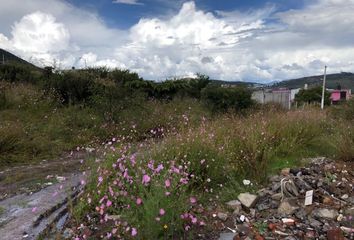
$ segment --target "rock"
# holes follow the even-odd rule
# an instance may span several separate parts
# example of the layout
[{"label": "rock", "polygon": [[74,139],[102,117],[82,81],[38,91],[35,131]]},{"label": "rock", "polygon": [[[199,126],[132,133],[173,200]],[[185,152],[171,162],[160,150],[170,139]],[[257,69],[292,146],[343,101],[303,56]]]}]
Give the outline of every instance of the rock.
[{"label": "rock", "polygon": [[263,211],[270,208],[270,206],[268,204],[264,203],[260,204],[256,204],[258,205],[256,206],[258,211]]},{"label": "rock", "polygon": [[274,175],[270,177],[269,180],[271,182],[280,182],[281,179],[280,176],[276,175]]},{"label": "rock", "polygon": [[282,196],[282,194],[280,193],[276,193],[274,194],[270,197],[274,200],[279,200],[277,201],[281,200]]},{"label": "rock", "polygon": [[314,239],[316,235],[315,232],[310,230],[311,231],[307,231],[305,236],[306,238],[304,239]]},{"label": "rock", "polygon": [[327,232],[327,239],[330,240],[343,240],[345,239],[340,228],[337,228],[329,230]]},{"label": "rock", "polygon": [[347,194],[345,194],[340,197],[342,198],[340,199],[345,200],[349,198],[349,195]]},{"label": "rock", "polygon": [[295,215],[298,219],[303,220],[304,220],[307,215],[308,215],[304,208],[303,208],[299,209],[299,210],[295,212]]},{"label": "rock", "polygon": [[330,197],[325,196],[322,201],[323,203],[324,204],[329,205],[333,204],[333,199]]},{"label": "rock", "polygon": [[281,170],[281,175],[286,176],[288,176],[290,173],[290,168],[285,168]]},{"label": "rock", "polygon": [[242,206],[241,202],[240,202],[237,200],[234,200],[227,202],[226,205],[233,210],[234,210],[234,213],[236,213],[240,212],[241,208],[242,210]]},{"label": "rock", "polygon": [[350,208],[346,208],[344,211],[344,213],[345,215],[354,216],[354,207],[348,207]]},{"label": "rock", "polygon": [[279,182],[275,183],[273,183],[272,187],[272,191],[275,192],[277,192],[281,187],[281,183]]},{"label": "rock", "polygon": [[337,221],[340,222],[341,222],[344,218],[343,214],[339,214],[337,218]]},{"label": "rock", "polygon": [[227,220],[228,216],[226,213],[219,212],[218,211],[217,216],[220,220],[225,221]]},{"label": "rock", "polygon": [[279,214],[284,215],[290,215],[294,213],[299,207],[297,206],[295,202],[288,199],[284,199],[280,204],[277,211],[278,211]]},{"label": "rock", "polygon": [[121,220],[121,215],[108,215],[107,218],[107,220],[118,221],[116,220]]},{"label": "rock", "polygon": [[249,208],[253,207],[256,202],[258,197],[256,196],[258,195],[254,195],[249,193],[243,193],[239,194],[238,198],[242,205],[243,205],[248,208]]},{"label": "rock", "polygon": [[309,223],[311,227],[316,228],[318,229],[322,227],[323,223],[313,218],[309,217],[308,220],[309,218]]},{"label": "rock", "polygon": [[301,169],[296,169],[292,168],[291,170],[290,168],[290,173],[294,175],[296,175],[301,172]]},{"label": "rock", "polygon": [[289,237],[284,238],[284,240],[296,240],[298,239],[292,236],[287,236]]},{"label": "rock", "polygon": [[354,205],[354,196],[352,196],[348,198],[347,201],[348,203],[349,201],[349,203]]},{"label": "rock", "polygon": [[226,233],[221,233],[219,237],[219,240],[233,240],[236,235],[236,233],[228,232]]},{"label": "rock", "polygon": [[63,233],[62,236],[64,239],[72,239],[74,234],[74,231],[72,229],[68,228],[66,228]]},{"label": "rock", "polygon": [[338,213],[337,211],[333,209],[320,208],[313,211],[313,215],[318,218],[332,219],[336,219],[337,215],[338,217]]}]

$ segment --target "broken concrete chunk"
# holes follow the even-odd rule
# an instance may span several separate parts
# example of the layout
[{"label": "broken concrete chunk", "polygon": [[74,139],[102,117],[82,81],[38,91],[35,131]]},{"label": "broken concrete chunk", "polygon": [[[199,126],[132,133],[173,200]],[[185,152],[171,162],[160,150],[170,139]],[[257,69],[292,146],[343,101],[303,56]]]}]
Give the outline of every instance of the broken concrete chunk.
[{"label": "broken concrete chunk", "polygon": [[218,211],[217,216],[220,220],[225,221],[227,220],[228,216],[226,213],[219,212]]},{"label": "broken concrete chunk", "polygon": [[247,193],[243,193],[239,194],[238,198],[242,205],[243,205],[248,208],[249,208],[253,207],[256,202],[258,197],[256,197],[258,196],[253,194]]},{"label": "broken concrete chunk", "polygon": [[234,210],[239,212],[241,210],[242,206],[241,207],[241,202],[240,202],[237,200],[233,200],[226,203],[226,205],[230,208]]},{"label": "broken concrete chunk", "polygon": [[289,199],[284,199],[280,204],[278,208],[278,213],[284,215],[290,215],[294,213],[299,207],[296,204],[296,202]]},{"label": "broken concrete chunk", "polygon": [[335,219],[336,219],[338,215],[338,211],[337,211],[333,209],[319,208],[320,209],[316,209],[313,213],[314,216],[318,218]]},{"label": "broken concrete chunk", "polygon": [[288,176],[290,173],[290,168],[285,168],[281,170],[281,174],[284,176]]}]

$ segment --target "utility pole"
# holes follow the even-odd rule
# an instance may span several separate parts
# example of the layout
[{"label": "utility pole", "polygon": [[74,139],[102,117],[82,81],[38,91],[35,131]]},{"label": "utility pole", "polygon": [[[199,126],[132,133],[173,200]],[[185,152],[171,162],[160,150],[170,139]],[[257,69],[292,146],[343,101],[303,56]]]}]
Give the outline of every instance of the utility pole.
[{"label": "utility pole", "polygon": [[326,71],[327,67],[326,65],[324,71],[323,86],[322,91],[321,106],[322,111],[324,108],[325,92],[325,90],[326,86],[325,88],[326,82]]},{"label": "utility pole", "polygon": [[5,63],[5,57],[3,53],[2,55],[2,60],[3,66]]}]

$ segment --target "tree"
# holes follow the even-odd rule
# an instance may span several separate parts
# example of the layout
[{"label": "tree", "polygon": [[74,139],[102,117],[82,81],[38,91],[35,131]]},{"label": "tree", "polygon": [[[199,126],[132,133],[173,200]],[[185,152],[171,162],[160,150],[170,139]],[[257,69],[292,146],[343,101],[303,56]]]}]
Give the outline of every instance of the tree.
[{"label": "tree", "polygon": [[[314,87],[316,88],[312,88],[305,90],[306,89],[302,89],[297,93],[294,100],[300,103],[321,103],[322,93],[322,87]],[[325,91],[325,105],[329,105],[330,103],[330,93],[327,91]]]}]

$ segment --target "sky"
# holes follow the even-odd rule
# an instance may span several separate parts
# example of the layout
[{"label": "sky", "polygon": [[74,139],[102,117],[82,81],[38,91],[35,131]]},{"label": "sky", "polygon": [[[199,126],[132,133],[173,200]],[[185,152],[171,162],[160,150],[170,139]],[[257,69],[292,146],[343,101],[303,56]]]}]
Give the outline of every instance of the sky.
[{"label": "sky", "polygon": [[322,74],[326,64],[329,73],[344,72],[354,72],[354,0],[197,0],[193,1],[175,0],[0,0],[0,48],[10,51],[27,60],[40,66],[50,65],[62,69],[74,67],[78,68],[102,66],[126,69],[136,72],[145,79],[156,80],[193,76],[197,73],[207,74],[213,79],[232,81],[248,81],[264,83],[305,76]]}]

